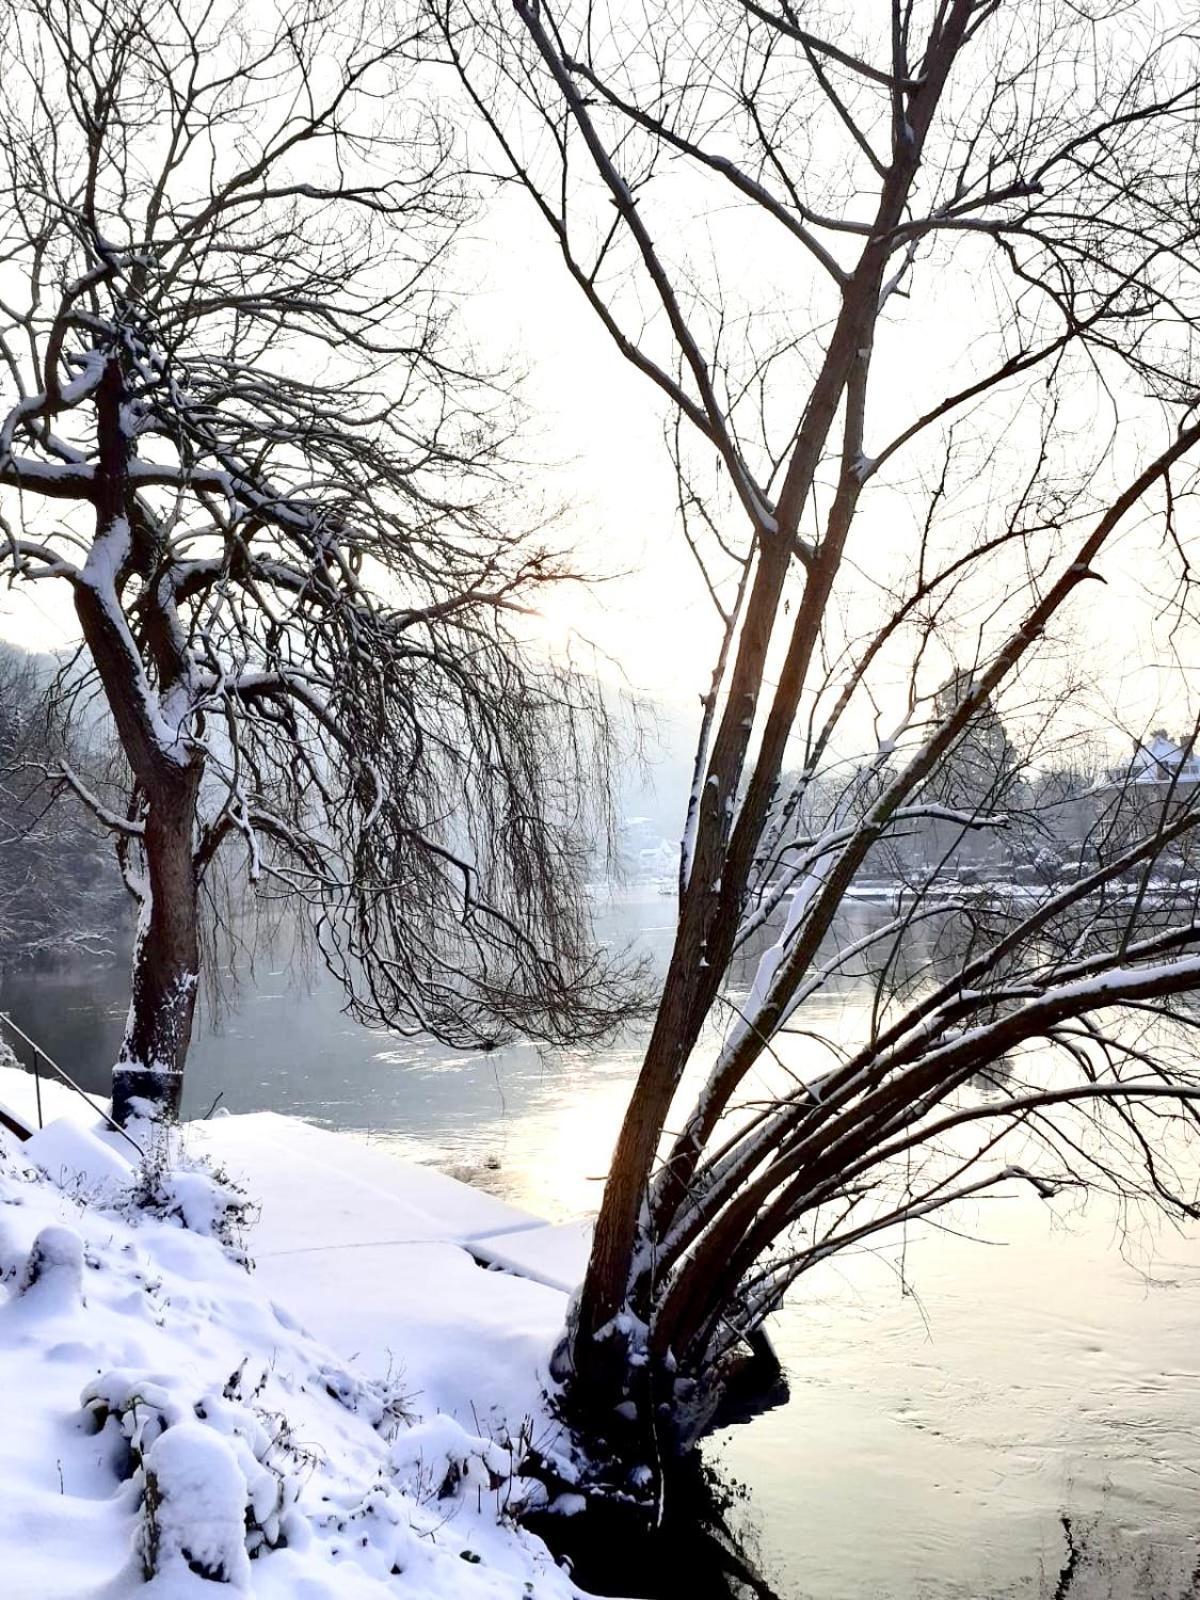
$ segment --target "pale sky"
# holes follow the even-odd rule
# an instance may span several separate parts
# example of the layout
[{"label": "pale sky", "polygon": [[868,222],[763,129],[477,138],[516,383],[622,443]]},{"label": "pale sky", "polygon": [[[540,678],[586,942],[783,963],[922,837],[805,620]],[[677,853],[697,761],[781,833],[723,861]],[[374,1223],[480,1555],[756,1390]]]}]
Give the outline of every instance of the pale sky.
[{"label": "pale sky", "polygon": [[[580,568],[617,577],[587,593],[573,585],[547,606],[547,636],[555,641],[576,627],[617,657],[634,685],[691,711],[707,684],[718,637],[715,617],[677,525],[673,476],[661,435],[662,404],[652,385],[621,358],[566,275],[547,236],[520,223],[523,209],[514,196],[503,203],[496,239],[483,243],[486,284],[469,313],[488,341],[515,351],[531,371],[527,392],[542,430],[541,446],[547,458],[565,463],[550,479],[575,507],[563,526],[575,537]],[[1071,663],[1093,683],[1097,704],[1114,723],[1184,718],[1189,708],[1179,700],[1178,662],[1166,656],[1153,626],[1157,531],[1131,532],[1101,562],[1108,583],[1087,585],[1069,619]],[[965,278],[956,285],[943,280],[929,297],[926,311],[880,338],[893,346],[872,391],[872,410],[884,439],[921,408],[917,396],[938,388],[939,370],[954,354],[959,302],[964,325],[972,286]],[[889,509],[866,494],[850,553],[868,571],[893,534]]]}]

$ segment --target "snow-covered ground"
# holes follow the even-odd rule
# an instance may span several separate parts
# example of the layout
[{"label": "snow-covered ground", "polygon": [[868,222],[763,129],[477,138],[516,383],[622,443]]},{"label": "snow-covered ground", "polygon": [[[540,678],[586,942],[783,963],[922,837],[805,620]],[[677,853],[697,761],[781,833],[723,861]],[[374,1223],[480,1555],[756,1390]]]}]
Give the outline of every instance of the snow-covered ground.
[{"label": "snow-covered ground", "polygon": [[[538,1220],[427,1169],[410,1167],[352,1141],[275,1116],[213,1119],[142,1163],[133,1148],[71,1109],[24,1144],[0,1134],[0,1369],[7,1380],[0,1440],[0,1593],[8,1600],[198,1600],[230,1591],[266,1600],[567,1599],[578,1592],[539,1541],[516,1526],[512,1513],[538,1487],[512,1473],[524,1440],[552,1449],[553,1427],[542,1402],[543,1367],[564,1315],[564,1288],[582,1241],[549,1229],[540,1253]],[[0,1101],[23,1113],[29,1080],[0,1073]],[[533,1270],[542,1281],[482,1269],[475,1258]],[[246,1196],[224,1178],[246,1178]]]}]

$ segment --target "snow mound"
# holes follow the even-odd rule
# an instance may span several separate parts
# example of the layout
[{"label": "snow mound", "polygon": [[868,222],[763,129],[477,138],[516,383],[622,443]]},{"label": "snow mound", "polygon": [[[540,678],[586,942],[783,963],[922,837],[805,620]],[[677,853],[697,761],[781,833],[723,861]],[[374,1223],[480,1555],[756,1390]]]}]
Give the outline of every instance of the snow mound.
[{"label": "snow mound", "polygon": [[[6,1376],[6,1425],[0,1432],[0,1593],[23,1600],[198,1600],[224,1593],[259,1600],[574,1600],[578,1592],[539,1541],[513,1524],[523,1481],[514,1476],[516,1446],[477,1434],[438,1412],[438,1395],[405,1396],[395,1378],[360,1369],[305,1333],[230,1253],[221,1236],[231,1195],[221,1174],[186,1164],[178,1149],[157,1153],[144,1171],[127,1163],[122,1189],[102,1133],[47,1129],[33,1166],[15,1141],[0,1140],[0,1368]],[[395,1349],[403,1362],[405,1329],[399,1325]],[[448,1326],[462,1313],[447,1295]]]},{"label": "snow mound", "polygon": [[38,1076],[21,1065],[16,1055],[0,1041],[0,1100],[6,1109],[31,1128],[36,1127],[40,1116],[55,1119],[64,1117],[82,1126],[91,1127],[96,1120],[98,1111],[108,1109],[108,1102],[100,1097],[83,1097],[65,1082],[50,1076]]},{"label": "snow mound", "polygon": [[83,1304],[83,1244],[77,1233],[66,1227],[51,1225],[42,1229],[34,1240],[21,1277],[20,1292],[23,1297],[33,1297],[42,1309],[66,1309]]},{"label": "snow mound", "polygon": [[245,1524],[248,1498],[246,1480],[232,1443],[199,1423],[183,1422],[159,1435],[145,1457],[144,1522],[138,1547],[147,1577],[188,1570],[203,1578],[246,1592],[250,1585],[250,1564],[245,1545]]},{"label": "snow mound", "polygon": [[22,1154],[61,1188],[84,1197],[115,1199],[130,1187],[134,1170],[132,1162],[120,1154],[90,1129],[65,1118],[58,1118],[44,1126],[25,1143]]}]

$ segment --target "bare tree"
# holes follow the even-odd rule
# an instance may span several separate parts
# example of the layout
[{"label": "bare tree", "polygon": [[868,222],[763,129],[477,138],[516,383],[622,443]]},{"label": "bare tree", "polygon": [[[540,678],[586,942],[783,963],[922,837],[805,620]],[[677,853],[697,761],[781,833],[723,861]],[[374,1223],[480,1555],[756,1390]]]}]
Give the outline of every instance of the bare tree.
[{"label": "bare tree", "polygon": [[[1172,571],[1175,642],[1193,621],[1187,495],[1197,453],[1198,59],[1194,32],[1148,5],[1070,7],[985,0],[897,0],[881,9],[731,0],[603,11],[567,0],[431,1],[448,63],[484,121],[504,179],[519,182],[587,305],[658,396],[679,479],[679,513],[716,605],[718,634],[682,843],[678,927],[655,1023],[616,1149],[585,1280],[555,1367],[600,1474],[609,1449],[624,1493],[708,1427],[748,1339],[813,1263],[964,1198],[1025,1179],[1046,1195],[1059,1183],[1092,1183],[1194,1216],[1195,1184],[1172,1165],[1200,1080],[1169,1029],[1194,1025],[1187,997],[1200,981],[1195,880],[1166,893],[1155,864],[1196,826],[1195,785],[1096,823],[1072,881],[971,889],[947,882],[948,846],[862,934],[846,923],[865,869],[909,829],[933,817],[953,836],[1037,826],[1035,791],[1016,794],[1011,760],[952,806],[944,775],[962,767],[990,717],[1050,730],[1075,684],[1065,632],[1102,580],[1132,582],[1113,549],[1130,530],[1159,577]],[[820,1005],[850,971],[874,985],[858,1035],[836,1038]],[[738,958],[766,939],[745,986]]]},{"label": "bare tree", "polygon": [[66,585],[132,777],[126,804],[113,804],[64,764],[58,777],[116,838],[125,880],[140,908],[129,1019],[114,1084],[118,1116],[135,1100],[175,1110],[197,997],[199,895],[224,844],[241,844],[251,882],[311,904],[320,943],[363,1017],[484,1046],[516,1027],[541,1037],[584,1036],[608,1026],[622,995],[590,947],[581,880],[588,795],[604,796],[604,709],[589,684],[522,649],[513,625],[565,568],[521,509],[505,468],[513,416],[509,395],[455,343],[436,273],[465,215],[445,128],[418,96],[405,62],[415,39],[411,19],[353,0],[303,0],[249,12],[201,0],[11,0],[4,6],[2,116],[3,365],[10,393],[0,432],[1,559],[13,581]]}]

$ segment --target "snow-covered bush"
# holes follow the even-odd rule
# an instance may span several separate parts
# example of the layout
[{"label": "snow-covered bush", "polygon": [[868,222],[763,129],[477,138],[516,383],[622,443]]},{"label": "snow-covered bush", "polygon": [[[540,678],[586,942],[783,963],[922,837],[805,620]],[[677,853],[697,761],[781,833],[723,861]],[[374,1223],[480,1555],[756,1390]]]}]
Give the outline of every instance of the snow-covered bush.
[{"label": "snow-covered bush", "polygon": [[1051,885],[1058,881],[1062,868],[1062,859],[1058,851],[1047,845],[1043,845],[1038,851],[1032,864],[1036,879],[1043,884]]},{"label": "snow-covered bush", "polygon": [[217,1240],[231,1257],[247,1267],[252,1264],[245,1248],[245,1231],[256,1217],[256,1207],[244,1188],[224,1169],[205,1157],[188,1154],[175,1130],[162,1124],[140,1125],[139,1130],[145,1137],[145,1153],[137,1169],[129,1200],[130,1209],[175,1223],[191,1231]]},{"label": "snow-covered bush", "polygon": [[190,1154],[180,1129],[142,1120],[131,1129],[132,1143],[126,1144],[108,1130],[87,1128],[63,1116],[39,1129],[21,1149],[21,1160],[37,1168],[59,1188],[83,1205],[113,1210],[135,1226],[143,1216],[163,1220],[218,1241],[235,1260],[248,1265],[243,1242],[244,1231],[254,1218],[256,1209],[242,1186],[207,1156]]},{"label": "snow-covered bush", "polygon": [[408,1429],[393,1442],[390,1452],[390,1465],[397,1478],[422,1493],[432,1492],[441,1501],[456,1496],[467,1486],[481,1485],[492,1492],[509,1483],[514,1465],[511,1451],[493,1440],[470,1433],[451,1417],[438,1414]]},{"label": "snow-covered bush", "polygon": [[149,1448],[168,1427],[179,1422],[186,1414],[185,1407],[171,1395],[168,1377],[125,1369],[110,1369],[85,1387],[80,1397],[86,1431],[106,1436],[110,1466],[119,1479],[129,1479],[140,1469]]},{"label": "snow-covered bush", "polygon": [[199,1575],[220,1582],[240,1583],[245,1561],[286,1542],[286,1519],[297,1498],[302,1474],[316,1458],[293,1444],[286,1419],[219,1394],[188,1401],[180,1396],[168,1375],[113,1368],[86,1386],[80,1398],[89,1430],[108,1438],[110,1467],[119,1479],[133,1479],[142,1497],[137,1549],[147,1578],[181,1561]]},{"label": "snow-covered bush", "polygon": [[320,1375],[328,1393],[348,1410],[360,1416],[386,1439],[393,1439],[403,1426],[413,1422],[412,1398],[404,1388],[401,1375],[389,1373],[385,1378],[375,1378],[353,1373],[341,1365],[330,1363],[322,1368]]}]

